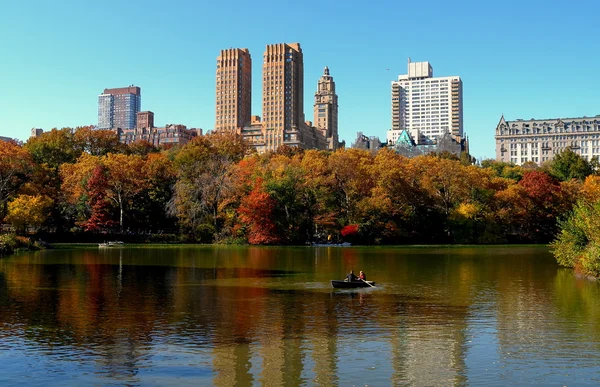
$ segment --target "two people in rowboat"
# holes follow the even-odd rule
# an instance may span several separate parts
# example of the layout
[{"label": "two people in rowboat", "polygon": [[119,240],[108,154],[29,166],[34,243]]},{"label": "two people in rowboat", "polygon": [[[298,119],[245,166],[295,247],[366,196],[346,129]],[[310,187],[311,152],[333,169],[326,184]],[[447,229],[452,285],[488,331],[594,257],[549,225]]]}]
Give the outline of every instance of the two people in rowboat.
[{"label": "two people in rowboat", "polygon": [[352,269],[348,275],[347,275],[345,280],[346,282],[361,281],[366,281],[367,279],[366,274],[362,271],[359,272],[359,276],[356,276],[353,271]]}]

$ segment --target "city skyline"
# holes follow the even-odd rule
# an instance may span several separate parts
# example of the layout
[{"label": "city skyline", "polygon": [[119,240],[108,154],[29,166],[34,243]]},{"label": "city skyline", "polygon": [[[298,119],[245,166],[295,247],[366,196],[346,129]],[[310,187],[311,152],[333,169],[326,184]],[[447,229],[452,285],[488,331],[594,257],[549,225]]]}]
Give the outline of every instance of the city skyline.
[{"label": "city skyline", "polygon": [[[304,70],[305,85],[304,102],[306,118],[310,118],[310,108],[313,104],[313,82],[321,76],[326,65],[335,76],[339,105],[339,138],[349,144],[358,131],[384,139],[391,126],[390,82],[405,72],[406,58],[433,63],[439,74],[459,75],[464,83],[464,133],[469,136],[471,150],[474,157],[495,158],[494,130],[502,113],[509,120],[551,117],[579,117],[600,114],[596,54],[590,51],[600,33],[600,25],[585,23],[575,28],[549,28],[554,21],[570,20],[600,10],[600,5],[587,0],[541,7],[534,2],[510,1],[499,4],[432,2],[429,6],[436,11],[426,18],[402,19],[403,29],[398,31],[398,15],[409,15],[419,11],[420,6],[389,1],[357,7],[339,7],[338,3],[305,3],[294,8],[265,1],[254,3],[232,2],[236,12],[228,13],[221,4],[199,5],[190,1],[176,1],[170,6],[132,2],[124,4],[109,1],[91,5],[68,0],[53,4],[35,0],[26,4],[12,2],[0,5],[0,11],[7,16],[0,29],[5,38],[0,47],[4,55],[0,67],[0,135],[26,140],[32,127],[45,128],[96,124],[98,91],[106,87],[134,84],[145,90],[142,110],[152,110],[160,117],[157,125],[180,123],[209,130],[215,127],[215,56],[225,47],[247,47],[258,59],[265,43],[300,42],[305,53]],[[252,112],[260,115],[261,90],[256,86],[252,91]],[[149,28],[147,20],[176,23],[177,28]],[[332,16],[326,32],[322,20],[313,16],[317,5],[320,13]],[[292,11],[303,23],[291,23],[276,15]],[[262,79],[261,65],[256,64],[252,71],[252,79]],[[586,51],[585,59],[572,59],[572,52]],[[137,32],[132,35],[122,35],[123,25]],[[228,17],[226,29],[221,24],[223,15]],[[120,13],[113,12],[115,3],[120,5]]]}]

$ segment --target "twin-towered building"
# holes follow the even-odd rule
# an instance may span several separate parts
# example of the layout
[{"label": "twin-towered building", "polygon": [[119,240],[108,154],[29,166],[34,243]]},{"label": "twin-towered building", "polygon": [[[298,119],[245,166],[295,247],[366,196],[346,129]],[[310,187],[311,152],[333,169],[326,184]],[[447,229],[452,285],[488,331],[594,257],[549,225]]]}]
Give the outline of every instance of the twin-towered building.
[{"label": "twin-towered building", "polygon": [[327,67],[318,83],[318,89],[315,95],[314,114],[314,122],[304,120],[304,67],[302,50],[299,43],[285,44],[267,45],[263,56],[262,95],[262,117],[251,115],[252,91],[252,60],[248,48],[234,48],[223,50],[217,58],[216,85],[216,115],[215,130],[234,131],[240,134],[252,144],[258,152],[273,151],[283,145],[294,147],[335,150],[339,147],[338,136],[338,104],[334,81]]},{"label": "twin-towered building", "polygon": [[[304,120],[304,66],[302,50],[299,43],[285,44],[267,45],[263,56],[262,117],[251,115],[252,95],[252,60],[249,50],[245,48],[233,48],[221,51],[217,59],[216,84],[216,115],[215,130],[236,132],[250,142],[258,152],[273,151],[283,145],[294,147],[335,150],[340,146],[338,135],[338,100],[333,79],[327,67],[318,83],[314,106],[314,122]],[[188,129],[182,125],[168,125],[163,128],[154,128],[153,112],[141,112],[141,88],[132,85],[124,88],[106,89],[98,98],[98,128],[117,130],[121,141],[127,143],[139,140],[145,140],[157,145],[176,143],[182,144],[201,133],[201,129]]]}]

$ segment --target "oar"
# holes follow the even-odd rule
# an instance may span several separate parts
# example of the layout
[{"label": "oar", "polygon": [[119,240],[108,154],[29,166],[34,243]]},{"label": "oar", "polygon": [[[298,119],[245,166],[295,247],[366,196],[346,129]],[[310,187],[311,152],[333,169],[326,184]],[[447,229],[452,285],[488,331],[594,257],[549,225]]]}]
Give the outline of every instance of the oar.
[{"label": "oar", "polygon": [[359,277],[358,277],[359,279],[369,285],[369,286],[374,288],[375,286],[372,285],[368,282]]}]

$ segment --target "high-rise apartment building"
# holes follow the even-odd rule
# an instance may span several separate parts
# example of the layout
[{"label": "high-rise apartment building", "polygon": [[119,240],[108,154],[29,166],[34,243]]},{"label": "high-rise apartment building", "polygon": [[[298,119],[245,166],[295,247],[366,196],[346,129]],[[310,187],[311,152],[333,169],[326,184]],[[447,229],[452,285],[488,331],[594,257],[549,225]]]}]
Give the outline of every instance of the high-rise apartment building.
[{"label": "high-rise apartment building", "polygon": [[317,92],[315,93],[314,114],[314,124],[316,128],[322,132],[327,141],[327,149],[332,150],[337,149],[339,145],[338,132],[338,97],[335,90],[335,83],[329,71],[328,67],[325,67],[324,72],[318,82]]},{"label": "high-rise apartment building", "polygon": [[216,85],[216,117],[215,130],[219,130],[236,131],[250,123],[251,119],[251,87],[252,79],[251,75],[252,67],[250,54],[248,49],[232,48],[225,50],[221,50],[220,54],[217,58]]},{"label": "high-rise apartment building", "polygon": [[303,54],[299,43],[285,44],[286,43],[269,45],[266,48],[263,59],[263,125],[265,137],[265,150],[275,150],[285,143],[291,146],[301,146],[304,122],[303,99],[304,78],[303,63]]},{"label": "high-rise apartment building", "polygon": [[398,80],[392,82],[392,128],[388,133],[388,143],[393,145],[403,130],[408,131],[417,144],[430,142],[447,132],[457,137],[463,137],[463,119],[462,82],[459,76],[433,77],[433,69],[429,62],[411,62],[409,57],[408,66],[408,74],[398,76]]},{"label": "high-rise apartment building", "polygon": [[[315,127],[304,118],[303,101],[304,82],[303,54],[299,43],[285,44],[267,45],[263,58],[262,118],[258,116],[251,116],[251,63],[250,54],[247,49],[236,49],[222,50],[217,59],[216,100],[216,119],[215,130],[230,130],[241,134],[260,153],[277,150],[282,145],[312,149],[335,149],[339,146],[337,131],[337,97],[333,80],[327,71],[319,82],[319,88],[315,97],[315,119],[320,118],[322,128]],[[322,116],[321,109],[326,109],[326,116]],[[326,139],[327,132],[331,134],[331,139]]]},{"label": "high-rise apartment building", "polygon": [[105,89],[98,99],[98,129],[131,129],[136,128],[137,114],[141,109],[141,88],[132,85],[128,87],[109,89]]},{"label": "high-rise apartment building", "polygon": [[553,159],[555,155],[564,151],[567,147],[588,161],[595,157],[600,157],[600,115],[593,117],[538,119],[506,121],[503,115],[496,128],[495,140],[496,146],[496,160],[521,165],[526,162],[534,162],[540,165],[545,162]]}]

